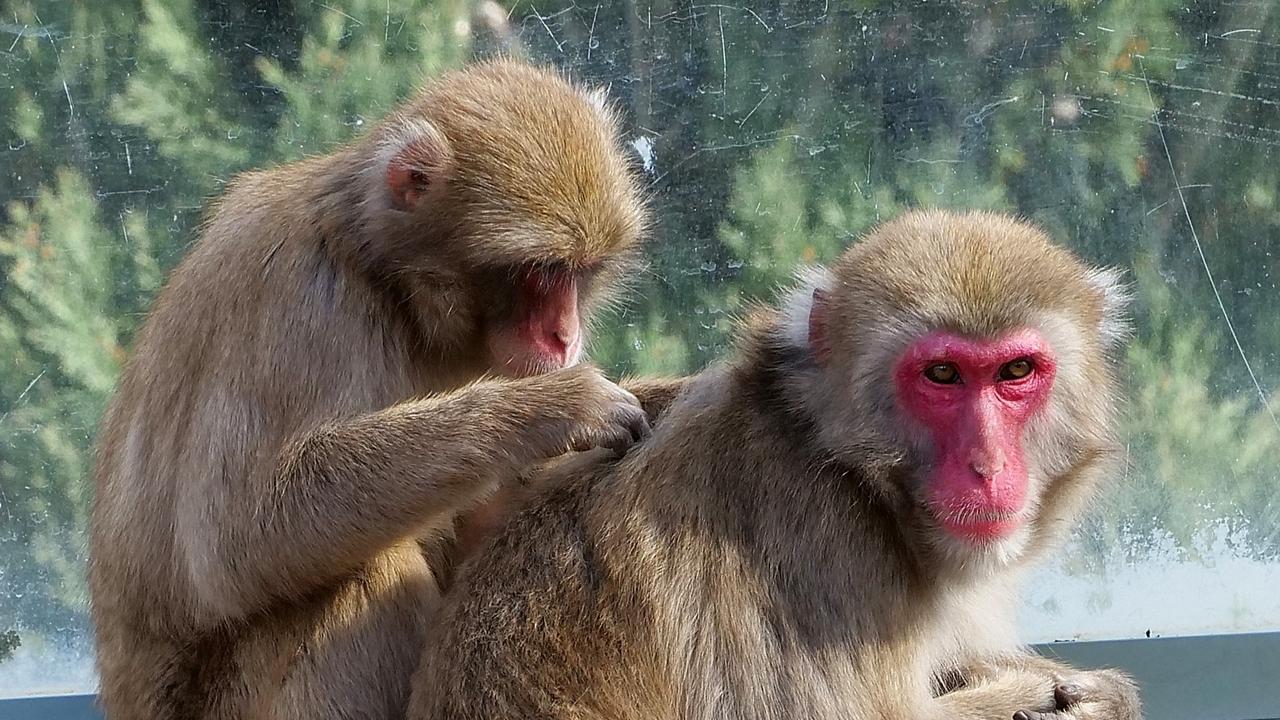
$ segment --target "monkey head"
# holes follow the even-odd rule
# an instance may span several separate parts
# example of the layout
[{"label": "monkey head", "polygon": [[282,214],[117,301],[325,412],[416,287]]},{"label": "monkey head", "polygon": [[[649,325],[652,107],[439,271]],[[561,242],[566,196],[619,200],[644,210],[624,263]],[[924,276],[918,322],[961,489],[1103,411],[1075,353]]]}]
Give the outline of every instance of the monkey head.
[{"label": "monkey head", "polygon": [[1125,333],[1124,292],[1116,272],[1090,269],[1031,226],[1000,215],[912,212],[873,231],[797,297],[789,324],[811,350],[817,369],[802,393],[816,416],[823,444],[856,466],[889,468],[868,474],[870,481],[899,508],[898,517],[936,549],[970,567],[980,558],[1001,564],[1017,559],[1036,540],[1064,527],[1114,455],[1114,383],[1109,356]]},{"label": "monkey head", "polygon": [[391,257],[403,275],[430,279],[431,295],[414,299],[430,304],[431,334],[484,352],[492,372],[519,377],[573,365],[580,358],[588,312],[623,280],[648,219],[630,163],[619,139],[618,119],[601,92],[581,90],[554,73],[500,60],[440,77],[374,132],[375,161],[368,175],[373,185],[364,215],[385,257]]}]

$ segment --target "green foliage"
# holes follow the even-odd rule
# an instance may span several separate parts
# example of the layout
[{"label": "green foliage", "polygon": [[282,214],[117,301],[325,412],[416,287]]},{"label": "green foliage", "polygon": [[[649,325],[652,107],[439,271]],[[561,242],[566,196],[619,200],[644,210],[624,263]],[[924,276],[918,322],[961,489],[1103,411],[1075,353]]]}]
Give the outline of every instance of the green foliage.
[{"label": "green foliage", "polygon": [[85,524],[89,502],[88,475],[92,431],[117,376],[123,354],[119,341],[122,321],[112,303],[114,274],[118,269],[132,274],[143,292],[153,289],[158,273],[144,232],[126,245],[119,244],[96,222],[94,198],[82,176],[65,168],[53,180],[53,188],[41,190],[33,204],[13,203],[7,208],[8,223],[0,229],[0,262],[6,281],[0,300],[0,355],[6,358],[6,371],[0,379],[0,392],[5,401],[0,428],[0,476],[3,480],[3,513],[16,519],[13,534],[0,539],[0,555],[28,566],[26,582],[51,583],[30,593],[16,592],[16,600],[0,609],[0,624],[59,616],[64,610],[83,608],[85,595],[82,580]]},{"label": "green foliage", "polygon": [[398,0],[394,5],[380,0],[346,3],[341,11],[334,10],[316,15],[303,41],[298,72],[290,74],[279,61],[263,57],[256,63],[263,79],[280,89],[287,106],[276,133],[276,151],[282,159],[326,152],[372,121],[376,121],[423,80],[466,59],[460,43],[466,40],[466,25],[460,25],[464,4],[456,0],[427,4]]},{"label": "green foliage", "polygon": [[209,52],[194,1],[143,0],[139,50],[135,69],[129,76],[122,90],[111,99],[112,118],[122,124],[143,127],[156,144],[159,154],[178,163],[184,174],[208,181],[248,164],[255,151],[254,143],[233,141],[242,137],[255,138],[258,134],[244,121],[244,104],[248,101],[231,84],[220,59]]},{"label": "green foliage", "polygon": [[[1261,402],[1222,317],[1186,219],[1190,216],[1230,318],[1268,396],[1274,398],[1280,315],[1274,312],[1280,243],[1277,95],[1268,50],[1280,36],[1280,16],[1263,3],[1141,1],[1129,2],[783,0],[764,6],[541,2],[510,6],[509,25],[529,55],[609,87],[625,108],[632,133],[653,147],[646,178],[661,220],[626,309],[604,321],[592,346],[595,357],[618,372],[671,373],[695,370],[722,353],[745,301],[771,298],[799,263],[828,260],[873,223],[916,205],[1008,209],[1030,217],[1095,261],[1136,268],[1138,335],[1126,359],[1128,479],[1087,529],[1096,547],[1171,534],[1187,549],[1209,522],[1225,518],[1248,528],[1249,554],[1270,557],[1280,548],[1279,430]],[[0,20],[2,172],[0,177],[0,449],[0,625],[52,636],[86,623],[82,569],[92,436],[132,334],[163,276],[193,239],[205,202],[236,172],[325,151],[363,131],[425,77],[467,60],[489,32],[467,0],[362,0],[264,5],[243,0],[100,0],[90,3],[15,0]]]},{"label": "green foliage", "polygon": [[[1150,266],[1142,266],[1138,284],[1145,289],[1151,310],[1142,340],[1132,345],[1126,359],[1130,383],[1127,446],[1130,461],[1126,473],[1136,481],[1121,485],[1109,513],[1115,524],[1139,539],[1159,533],[1171,534],[1183,548],[1195,549],[1196,535],[1224,519],[1247,529],[1251,542],[1237,551],[1253,556],[1275,557],[1280,549],[1280,475],[1280,425],[1268,409],[1261,407],[1247,391],[1223,395],[1216,385],[1218,358],[1231,357],[1235,349],[1201,319],[1178,312],[1169,288],[1149,276]],[[1273,413],[1280,405],[1272,401]]]}]

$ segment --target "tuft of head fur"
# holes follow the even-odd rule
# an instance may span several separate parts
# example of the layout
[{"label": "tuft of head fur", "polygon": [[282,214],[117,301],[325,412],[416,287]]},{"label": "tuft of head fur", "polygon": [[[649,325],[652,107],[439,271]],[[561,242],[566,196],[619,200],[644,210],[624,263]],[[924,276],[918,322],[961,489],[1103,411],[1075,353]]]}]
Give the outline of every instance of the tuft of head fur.
[{"label": "tuft of head fur", "polygon": [[553,258],[572,266],[586,266],[635,246],[649,223],[638,185],[619,136],[619,117],[601,91],[578,87],[556,72],[509,60],[491,60],[440,76],[395,113],[376,133],[381,147],[403,147],[412,137],[405,131],[427,124],[444,138],[450,157],[439,201],[424,212],[429,223],[455,236],[458,251],[468,255],[468,242],[487,263],[506,262],[513,265],[546,262]]},{"label": "tuft of head fur", "polygon": [[870,312],[903,315],[912,321],[974,337],[990,337],[1025,322],[1031,313],[1066,311],[1096,335],[1110,319],[1104,315],[1123,295],[1111,289],[1119,279],[1115,273],[1090,270],[1068,251],[1052,243],[1038,228],[1009,216],[988,212],[960,213],[932,210],[907,213],[879,227],[845,253],[832,270],[838,284],[833,302],[833,316],[849,320],[838,324],[847,328]]}]

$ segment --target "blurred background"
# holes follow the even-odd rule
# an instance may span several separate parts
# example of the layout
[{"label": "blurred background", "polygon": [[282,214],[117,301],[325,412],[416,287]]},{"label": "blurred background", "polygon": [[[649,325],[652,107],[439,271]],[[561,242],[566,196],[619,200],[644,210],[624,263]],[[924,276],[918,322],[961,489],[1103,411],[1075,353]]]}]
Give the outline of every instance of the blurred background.
[{"label": "blurred background", "polygon": [[1076,530],[1068,550],[1030,581],[1022,619],[1026,639],[1115,638],[1280,629],[1280,343],[1280,11],[1272,0],[901,0],[828,0],[698,4],[637,0],[492,3],[418,0],[0,0],[0,695],[93,689],[83,568],[91,454],[96,425],[144,312],[167,272],[193,241],[205,206],[235,173],[329,150],[361,132],[428,76],[475,58],[506,51],[561,67],[577,79],[603,85],[625,110],[627,137],[660,219],[628,305],[600,324],[592,355],[616,373],[692,372],[720,354],[745,301],[771,298],[799,264],[828,260],[870,225],[910,207],[990,208],[1018,212],[1095,262],[1123,266],[1136,286],[1136,336],[1125,357],[1127,467],[1098,510]]}]

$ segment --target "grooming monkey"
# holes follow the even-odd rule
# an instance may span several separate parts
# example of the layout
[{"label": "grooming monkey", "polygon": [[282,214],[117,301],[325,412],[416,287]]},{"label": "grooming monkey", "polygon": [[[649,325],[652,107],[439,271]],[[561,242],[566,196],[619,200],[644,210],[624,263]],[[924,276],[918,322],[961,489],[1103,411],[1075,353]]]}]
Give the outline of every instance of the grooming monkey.
[{"label": "grooming monkey", "polygon": [[[401,718],[449,555],[451,527],[459,513],[473,510],[468,539],[501,520],[483,500],[506,491],[525,467],[571,448],[624,447],[648,430],[639,401],[589,366],[579,365],[585,318],[626,269],[647,218],[619,140],[618,122],[600,94],[576,88],[554,74],[510,62],[492,62],[440,77],[362,138],[332,153],[238,178],[217,205],[195,246],[174,272],[142,330],[100,432],[91,528],[90,581],[103,706],[109,718]],[[661,382],[649,382],[640,401],[654,412],[673,391]]]},{"label": "grooming monkey", "polygon": [[758,312],[729,360],[691,381],[647,441],[620,460],[596,461],[515,517],[462,572],[437,616],[437,632],[414,681],[412,720],[599,719],[807,719],[996,720],[1047,718],[1130,720],[1141,716],[1135,687],[1118,671],[1080,671],[1025,652],[1014,637],[1015,588],[1025,566],[1059,539],[1114,462],[1114,385],[1108,357],[1124,333],[1123,292],[1111,272],[1090,269],[1025,224],[994,214],[916,212],[882,226],[845,253],[829,272],[815,272],[779,309]]}]

